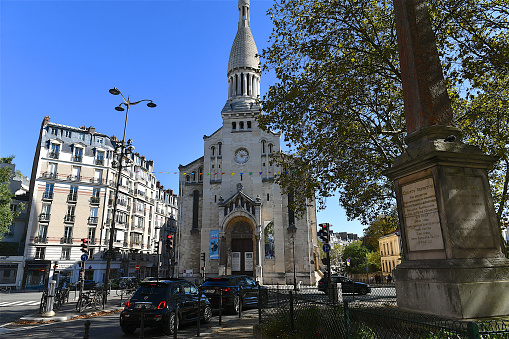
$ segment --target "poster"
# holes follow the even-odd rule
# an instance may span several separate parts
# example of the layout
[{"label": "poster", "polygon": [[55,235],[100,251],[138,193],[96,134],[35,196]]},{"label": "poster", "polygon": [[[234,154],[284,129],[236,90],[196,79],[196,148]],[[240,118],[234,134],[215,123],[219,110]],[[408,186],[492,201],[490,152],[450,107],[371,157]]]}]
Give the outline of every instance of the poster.
[{"label": "poster", "polygon": [[241,269],[241,252],[232,252],[232,271],[240,271]]},{"label": "poster", "polygon": [[253,271],[253,252],[245,252],[245,271]]},{"label": "poster", "polygon": [[219,236],[219,230],[211,230],[210,233],[210,259],[219,259],[219,248],[218,244]]}]

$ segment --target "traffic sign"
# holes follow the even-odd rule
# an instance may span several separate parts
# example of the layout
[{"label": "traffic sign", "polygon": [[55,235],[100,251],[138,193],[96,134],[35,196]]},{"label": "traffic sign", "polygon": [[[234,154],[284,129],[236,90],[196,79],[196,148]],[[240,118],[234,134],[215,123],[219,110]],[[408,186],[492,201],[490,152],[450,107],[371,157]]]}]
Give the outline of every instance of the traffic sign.
[{"label": "traffic sign", "polygon": [[327,253],[329,252],[331,248],[330,244],[326,243],[324,244],[323,245],[323,250],[326,254]]},{"label": "traffic sign", "polygon": [[136,265],[135,268],[137,270],[141,269],[140,268],[140,265]]},{"label": "traffic sign", "polygon": [[87,254],[82,254],[81,257],[82,262],[83,261],[87,261],[89,257],[88,256]]}]

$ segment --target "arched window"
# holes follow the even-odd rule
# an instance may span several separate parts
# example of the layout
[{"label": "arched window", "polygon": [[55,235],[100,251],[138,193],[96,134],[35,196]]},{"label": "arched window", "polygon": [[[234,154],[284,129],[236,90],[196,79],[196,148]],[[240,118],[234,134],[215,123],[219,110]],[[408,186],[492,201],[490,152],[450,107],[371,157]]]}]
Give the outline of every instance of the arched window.
[{"label": "arched window", "polygon": [[242,122],[239,122],[239,129],[244,129],[244,122],[240,121]]},{"label": "arched window", "polygon": [[193,208],[192,223],[192,227],[193,229],[197,229],[198,227],[199,207],[199,192],[200,191],[196,190],[194,191],[193,192]]},{"label": "arched window", "polygon": [[202,168],[199,168],[198,173],[198,180],[200,183],[203,179],[202,180],[203,172]]},{"label": "arched window", "polygon": [[274,223],[270,222],[265,226],[264,230],[265,246],[265,259],[270,259],[275,257],[274,235]]},{"label": "arched window", "polygon": [[235,130],[236,128],[236,122],[232,122],[232,129]]},{"label": "arched window", "polygon": [[266,153],[265,148],[266,144],[265,140],[262,140],[262,154],[265,154]]},{"label": "arched window", "polygon": [[188,174],[186,177],[186,182],[190,182],[190,177]]},{"label": "arched window", "polygon": [[193,171],[192,174],[193,178],[192,176],[192,181],[195,182],[196,182],[196,172]]},{"label": "arched window", "polygon": [[247,129],[251,129],[251,121],[247,121]]},{"label": "arched window", "polygon": [[222,154],[222,143],[218,143],[218,155],[221,156]]},{"label": "arched window", "polygon": [[215,156],[215,147],[213,146],[212,145],[211,150],[212,156]]},{"label": "arched window", "polygon": [[269,149],[269,153],[271,154],[273,150],[273,145],[271,144],[268,145]]}]

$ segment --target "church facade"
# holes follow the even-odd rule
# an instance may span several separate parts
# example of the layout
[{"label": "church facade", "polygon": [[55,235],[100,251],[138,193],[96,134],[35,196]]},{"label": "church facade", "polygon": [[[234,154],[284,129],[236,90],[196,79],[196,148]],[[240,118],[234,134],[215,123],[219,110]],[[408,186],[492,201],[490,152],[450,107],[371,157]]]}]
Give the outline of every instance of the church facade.
[{"label": "church facade", "polygon": [[228,83],[228,99],[221,112],[223,125],[212,134],[204,136],[204,156],[188,164],[179,166],[180,175],[179,187],[180,205],[177,263],[179,276],[197,279],[226,275],[246,274],[265,284],[292,284],[296,281],[307,285],[316,284],[319,256],[316,228],[316,207],[314,201],[310,202],[307,212],[298,219],[288,207],[288,197],[273,178],[281,169],[270,164],[271,154],[280,151],[280,134],[261,131],[255,117],[262,112],[257,100],[260,96],[260,77],[258,53],[250,28],[250,0],[238,0],[239,15],[238,30],[230,54],[227,73]]}]

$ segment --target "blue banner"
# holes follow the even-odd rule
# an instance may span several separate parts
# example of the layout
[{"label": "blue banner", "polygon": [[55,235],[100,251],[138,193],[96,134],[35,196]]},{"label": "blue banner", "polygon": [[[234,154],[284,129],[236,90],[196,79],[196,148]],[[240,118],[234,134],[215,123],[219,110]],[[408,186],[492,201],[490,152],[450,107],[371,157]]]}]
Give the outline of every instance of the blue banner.
[{"label": "blue banner", "polygon": [[210,233],[210,259],[219,259],[219,246],[218,242],[219,238],[219,230],[212,230]]}]

